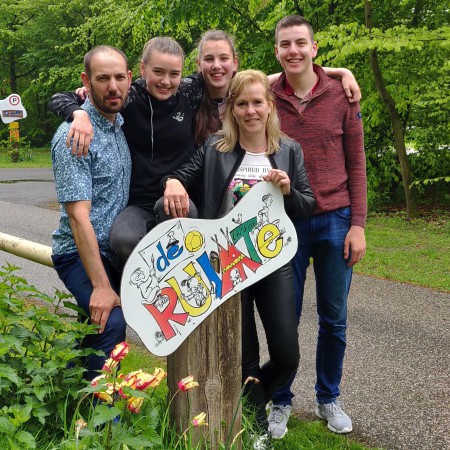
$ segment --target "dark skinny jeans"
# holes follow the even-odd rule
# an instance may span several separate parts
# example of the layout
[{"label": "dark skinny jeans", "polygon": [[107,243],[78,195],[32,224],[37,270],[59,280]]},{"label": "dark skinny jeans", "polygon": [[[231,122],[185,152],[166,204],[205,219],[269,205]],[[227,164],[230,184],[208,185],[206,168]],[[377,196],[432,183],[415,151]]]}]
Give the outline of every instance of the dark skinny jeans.
[{"label": "dark skinny jeans", "polygon": [[[259,384],[248,383],[245,392],[250,403],[255,409],[257,425],[262,433],[267,432],[268,425],[265,406],[277,390],[281,388],[297,371],[300,357],[293,280],[293,271],[290,262],[274,272],[241,292],[242,314],[242,369],[243,383],[250,375],[260,380]],[[260,366],[260,351],[255,318],[255,304],[264,328],[270,359]]]}]

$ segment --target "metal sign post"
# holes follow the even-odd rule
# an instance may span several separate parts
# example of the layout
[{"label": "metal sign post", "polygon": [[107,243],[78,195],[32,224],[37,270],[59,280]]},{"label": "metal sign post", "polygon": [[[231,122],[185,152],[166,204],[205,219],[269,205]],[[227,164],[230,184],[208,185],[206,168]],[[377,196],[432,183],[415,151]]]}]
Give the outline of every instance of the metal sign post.
[{"label": "metal sign post", "polygon": [[11,94],[5,99],[0,101],[0,116],[3,122],[4,123],[9,123],[10,139],[13,149],[12,160],[16,163],[19,159],[19,147],[20,137],[19,124],[17,121],[26,117],[27,115],[26,111],[21,102],[21,97],[17,94]]}]

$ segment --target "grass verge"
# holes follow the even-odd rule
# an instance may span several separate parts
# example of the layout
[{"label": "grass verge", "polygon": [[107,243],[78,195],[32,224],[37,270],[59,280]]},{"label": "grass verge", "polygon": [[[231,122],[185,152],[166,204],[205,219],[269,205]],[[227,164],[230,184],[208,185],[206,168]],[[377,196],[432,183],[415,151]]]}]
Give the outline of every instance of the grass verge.
[{"label": "grass verge", "polygon": [[[274,441],[274,450],[281,450],[382,450],[365,446],[352,440],[351,435],[343,436],[337,435],[331,432],[327,429],[324,421],[310,421],[291,416],[289,423],[289,432],[284,439],[278,441]],[[142,346],[135,344],[130,344],[130,352],[121,364],[124,373],[140,369],[152,373],[157,366],[166,369],[165,358],[159,358],[151,354]],[[167,391],[166,379],[160,385],[159,395],[166,395]]]},{"label": "grass verge", "polygon": [[5,152],[0,152],[0,169],[5,168],[52,168],[50,148],[49,146],[47,147],[35,148],[31,148],[23,154],[25,160],[15,163],[11,161],[11,157]]},{"label": "grass verge", "polygon": [[338,435],[333,433],[327,429],[325,423],[321,421],[309,421],[299,420],[292,416],[289,421],[289,433],[281,440],[274,442],[274,449],[277,450],[364,450],[382,450],[378,448],[367,447],[352,440],[351,435]]},{"label": "grass verge", "polygon": [[449,211],[434,210],[421,219],[407,220],[405,212],[398,212],[390,214],[372,214],[368,219],[366,228],[367,250],[365,258],[354,268],[357,273],[438,289],[450,292],[450,278],[449,274],[450,260],[450,238]]}]

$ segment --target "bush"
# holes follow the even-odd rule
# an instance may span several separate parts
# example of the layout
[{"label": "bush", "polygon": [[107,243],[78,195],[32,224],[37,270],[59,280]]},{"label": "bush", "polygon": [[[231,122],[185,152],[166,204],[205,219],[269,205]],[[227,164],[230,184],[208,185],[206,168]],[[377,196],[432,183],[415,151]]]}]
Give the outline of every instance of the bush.
[{"label": "bush", "polygon": [[25,138],[21,138],[16,142],[11,142],[9,139],[0,141],[0,152],[4,154],[11,162],[16,163],[27,160],[27,159],[32,160],[32,154],[29,141]]},{"label": "bush", "polygon": [[35,448],[38,442],[48,443],[59,441],[62,437],[65,424],[72,419],[68,417],[75,411],[77,392],[86,385],[82,378],[83,368],[77,363],[71,368],[67,368],[69,362],[75,362],[93,350],[80,350],[77,344],[84,336],[95,331],[95,327],[79,322],[74,316],[67,313],[62,307],[73,309],[79,312],[77,307],[68,301],[69,295],[57,291],[54,297],[47,296],[34,287],[27,284],[26,280],[14,274],[18,267],[8,264],[0,267],[0,448],[22,449]]},{"label": "bush", "polygon": [[[394,203],[404,203],[404,191],[397,154],[393,148],[386,148],[378,151],[366,150],[367,160],[368,202],[369,209],[373,211],[380,211],[387,205]],[[411,187],[416,191],[418,203],[449,204],[448,188],[449,180],[448,174],[450,169],[449,151],[446,147],[432,152],[421,151],[411,152],[408,156],[411,169],[414,180]]]}]

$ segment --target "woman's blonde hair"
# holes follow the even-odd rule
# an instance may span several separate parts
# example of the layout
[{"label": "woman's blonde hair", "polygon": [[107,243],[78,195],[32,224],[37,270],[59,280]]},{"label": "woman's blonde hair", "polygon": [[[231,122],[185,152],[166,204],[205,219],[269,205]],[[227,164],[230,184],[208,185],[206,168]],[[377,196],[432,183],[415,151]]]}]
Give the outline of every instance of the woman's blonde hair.
[{"label": "woman's blonde hair", "polygon": [[278,116],[273,98],[269,90],[269,81],[266,75],[262,71],[256,70],[246,70],[237,73],[231,81],[228,94],[226,99],[227,103],[222,128],[218,133],[222,138],[217,143],[217,150],[221,152],[228,152],[233,151],[239,139],[239,128],[233,116],[233,111],[236,99],[246,87],[253,83],[259,83],[264,87],[266,94],[266,99],[271,106],[271,110],[268,117],[266,125],[267,147],[267,155],[273,154],[279,150],[279,141],[282,135]]}]

